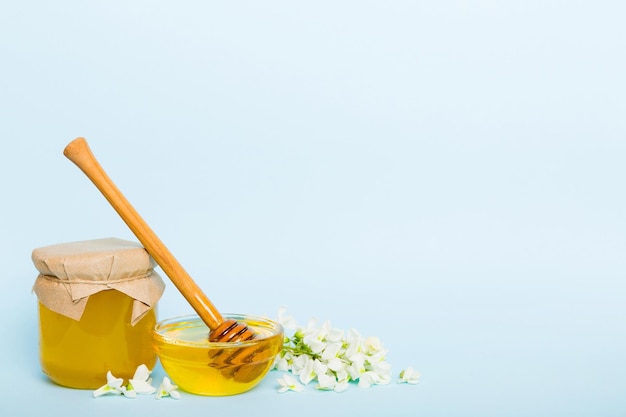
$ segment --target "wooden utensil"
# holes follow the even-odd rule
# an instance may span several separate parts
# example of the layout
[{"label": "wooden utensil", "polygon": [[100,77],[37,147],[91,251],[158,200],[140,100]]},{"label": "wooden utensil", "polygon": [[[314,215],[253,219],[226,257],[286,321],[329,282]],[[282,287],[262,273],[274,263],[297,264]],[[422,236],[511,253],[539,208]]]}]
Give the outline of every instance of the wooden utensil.
[{"label": "wooden utensil", "polygon": [[68,144],[63,151],[64,155],[80,168],[100,191],[135,235],[149,253],[170,279],[211,331],[208,339],[213,342],[236,342],[254,339],[255,333],[248,326],[231,319],[225,320],[213,304],[182,266],[118,189],[101,166],[93,154],[85,138],[79,137]]}]

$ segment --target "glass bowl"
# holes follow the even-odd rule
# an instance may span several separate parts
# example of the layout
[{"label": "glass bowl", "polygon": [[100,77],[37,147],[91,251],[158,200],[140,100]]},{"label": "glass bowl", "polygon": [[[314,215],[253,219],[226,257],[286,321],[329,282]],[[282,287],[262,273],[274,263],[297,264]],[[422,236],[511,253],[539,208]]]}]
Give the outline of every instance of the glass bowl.
[{"label": "glass bowl", "polygon": [[266,318],[248,315],[234,314],[225,314],[224,319],[233,319],[249,326],[257,334],[253,340],[242,342],[208,342],[209,329],[197,315],[183,316],[164,320],[157,323],[153,333],[153,345],[163,367],[171,380],[183,390],[193,394],[211,396],[223,396],[243,393],[257,385],[272,367],[276,356],[280,352],[283,342],[283,329],[280,324]]}]

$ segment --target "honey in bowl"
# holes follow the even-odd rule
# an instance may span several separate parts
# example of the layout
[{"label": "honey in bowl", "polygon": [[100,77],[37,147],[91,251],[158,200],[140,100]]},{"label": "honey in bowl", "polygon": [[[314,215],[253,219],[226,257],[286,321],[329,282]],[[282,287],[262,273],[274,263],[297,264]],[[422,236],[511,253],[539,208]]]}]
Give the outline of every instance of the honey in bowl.
[{"label": "honey in bowl", "polygon": [[283,330],[279,323],[263,318],[251,316],[229,314],[224,317],[246,324],[255,332],[255,339],[243,342],[208,342],[209,329],[198,316],[187,316],[162,321],[157,324],[154,331],[154,347],[164,369],[174,383],[187,392],[200,395],[213,396],[226,396],[245,392],[257,385],[272,367],[276,356],[280,352],[283,342]]}]

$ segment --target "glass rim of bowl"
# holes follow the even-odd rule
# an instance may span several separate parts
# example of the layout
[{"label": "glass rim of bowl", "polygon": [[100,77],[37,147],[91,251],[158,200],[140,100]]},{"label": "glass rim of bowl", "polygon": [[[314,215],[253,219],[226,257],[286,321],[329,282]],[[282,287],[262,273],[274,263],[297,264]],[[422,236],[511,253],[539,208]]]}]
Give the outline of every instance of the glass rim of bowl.
[{"label": "glass rim of bowl", "polygon": [[[190,323],[196,323],[207,330],[207,337],[209,333],[209,328],[197,314],[190,314],[173,317],[157,321],[153,329],[153,337],[163,343],[175,344],[181,346],[205,348],[209,347],[214,348],[220,347],[225,348],[242,347],[254,345],[261,341],[284,333],[283,326],[278,322],[267,317],[254,315],[233,313],[223,313],[224,319],[232,319],[246,323],[252,320],[256,325],[260,324],[271,331],[271,334],[245,341],[239,342],[209,342],[208,339],[198,342],[167,336],[167,330],[172,330],[177,324]],[[168,328],[167,326],[173,326]]]}]

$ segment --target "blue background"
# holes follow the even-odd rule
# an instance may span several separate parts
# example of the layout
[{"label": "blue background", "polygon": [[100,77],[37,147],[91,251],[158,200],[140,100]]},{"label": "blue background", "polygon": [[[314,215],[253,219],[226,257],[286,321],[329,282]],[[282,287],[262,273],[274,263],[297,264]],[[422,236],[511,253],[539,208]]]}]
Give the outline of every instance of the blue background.
[{"label": "blue background", "polygon": [[[2,190],[0,253],[2,257],[0,413],[7,416],[44,414],[53,408],[60,415],[168,415],[199,412],[225,416],[280,415],[398,415],[423,416],[626,416],[626,283],[626,201],[624,189],[626,147],[625,6],[619,1],[454,1],[180,2],[110,0],[85,2],[6,1],[0,5],[0,174]],[[237,397],[211,398],[183,394],[181,401],[90,397],[90,392],[55,387],[39,372],[36,298],[30,291],[37,273],[29,258],[33,248],[61,242],[106,237],[135,238],[95,188],[62,153],[66,143],[83,135],[110,176],[222,312],[274,315],[282,304],[302,323],[313,317],[382,338],[395,374],[410,364],[424,374],[418,386],[393,384],[335,394],[307,388],[304,393],[276,394],[278,372],[271,373],[255,390]],[[192,312],[171,284],[159,304],[162,319]]]}]

